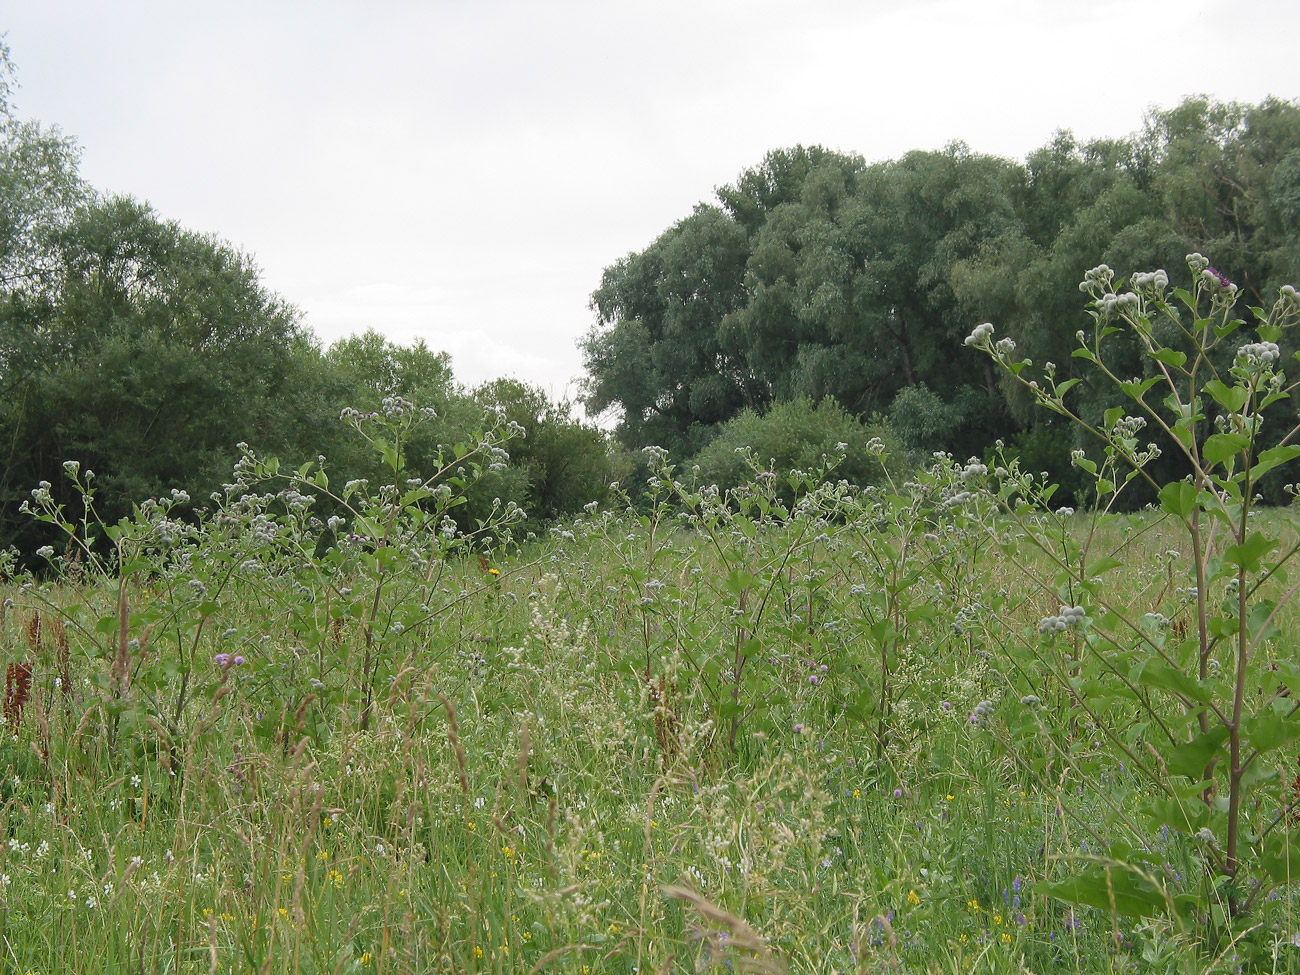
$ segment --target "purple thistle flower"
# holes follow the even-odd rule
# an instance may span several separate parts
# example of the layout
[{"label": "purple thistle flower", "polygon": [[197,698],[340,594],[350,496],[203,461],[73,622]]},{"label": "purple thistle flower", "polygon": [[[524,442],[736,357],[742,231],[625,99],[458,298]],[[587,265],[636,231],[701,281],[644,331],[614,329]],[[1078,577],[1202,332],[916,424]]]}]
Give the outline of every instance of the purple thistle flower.
[{"label": "purple thistle flower", "polygon": [[231,664],[231,655],[226,653],[217,653],[213,659],[215,664],[223,669],[227,667]]}]

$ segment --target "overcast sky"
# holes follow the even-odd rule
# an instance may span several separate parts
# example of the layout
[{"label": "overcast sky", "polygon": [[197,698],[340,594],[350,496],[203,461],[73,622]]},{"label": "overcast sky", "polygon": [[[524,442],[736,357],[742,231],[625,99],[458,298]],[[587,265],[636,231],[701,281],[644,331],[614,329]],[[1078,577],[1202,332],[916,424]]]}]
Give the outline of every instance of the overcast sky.
[{"label": "overcast sky", "polygon": [[1085,139],[1135,132],[1149,107],[1171,107],[1192,93],[1244,101],[1300,97],[1300,3],[1114,0],[784,0],[232,0],[201,4],[176,0],[0,0],[0,21],[18,71],[17,113],[59,126],[83,146],[82,173],[97,188],[149,200],[163,216],[226,239],[257,257],[265,283],[301,309],[309,326],[326,342],[373,326],[398,343],[420,338],[451,355],[458,380],[471,385],[505,374],[538,384],[554,396],[574,395],[583,366],[575,343],[594,322],[587,303],[604,267],[652,240],[773,148],[815,143],[877,161],[961,139],[977,151],[1021,159],[1062,127]]}]

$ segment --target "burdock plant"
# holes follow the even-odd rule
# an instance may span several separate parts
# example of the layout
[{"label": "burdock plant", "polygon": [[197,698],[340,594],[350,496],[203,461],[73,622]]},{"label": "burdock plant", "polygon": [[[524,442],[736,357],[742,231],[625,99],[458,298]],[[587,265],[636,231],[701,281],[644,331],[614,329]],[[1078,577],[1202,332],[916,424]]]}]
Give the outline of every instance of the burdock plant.
[{"label": "burdock plant", "polygon": [[[1071,717],[1050,733],[1057,758],[1083,771],[1067,739],[1082,726],[1097,729],[1114,762],[1139,777],[1148,801],[1121,812],[1138,838],[1175,832],[1205,871],[1189,891],[1144,843],[1114,840],[1107,854],[1052,888],[1055,895],[1119,914],[1171,915],[1179,924],[1212,918],[1240,931],[1242,920],[1270,889],[1300,877],[1300,843],[1292,838],[1293,800],[1278,770],[1300,736],[1300,663],[1293,653],[1275,653],[1283,610],[1300,586],[1288,573],[1300,543],[1272,529],[1281,519],[1257,517],[1260,478],[1300,456],[1295,408],[1284,409],[1297,383],[1287,380],[1280,342],[1300,317],[1300,295],[1288,285],[1269,309],[1250,307],[1251,325],[1237,315],[1239,290],[1201,255],[1191,254],[1191,287],[1171,289],[1165,270],[1134,274],[1124,287],[1105,264],[1088,272],[1080,287],[1091,299],[1092,332],[1079,331],[1075,355],[1128,402],[1090,421],[1068,395],[1079,378],[1059,379],[1052,363],[1037,369],[987,323],[976,327],[965,343],[987,354],[1040,404],[1087,430],[1103,450],[1099,462],[1076,450],[1073,462],[1094,478],[1097,518],[1135,478],[1147,481],[1162,513],[1182,527],[1191,558],[1167,563],[1170,581],[1150,607],[1132,606],[1133,597],[1107,590],[1100,577],[1125,558],[1125,548],[1100,560],[1042,530],[1023,531],[1019,537],[1052,556],[1058,572],[1052,596],[1069,605],[1034,632],[1021,635],[1020,674],[1065,701]],[[1126,378],[1114,363],[1136,348],[1145,362],[1142,377]],[[1185,474],[1162,484],[1153,471],[1162,452]],[[1003,537],[1006,552],[1015,560],[1018,541]]]}]

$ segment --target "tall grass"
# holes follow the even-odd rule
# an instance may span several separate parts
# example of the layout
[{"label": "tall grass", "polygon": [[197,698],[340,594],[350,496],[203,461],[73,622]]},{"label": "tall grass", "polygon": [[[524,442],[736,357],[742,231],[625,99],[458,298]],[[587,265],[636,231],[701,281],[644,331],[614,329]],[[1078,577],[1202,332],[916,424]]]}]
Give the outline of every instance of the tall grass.
[{"label": "tall grass", "polygon": [[[1198,883],[1196,840],[1186,835],[1136,837],[1128,812],[1145,788],[1110,750],[1097,720],[1123,727],[1122,705],[1087,718],[1058,699],[1025,705],[1004,646],[1029,639],[1056,597],[1027,584],[987,542],[993,516],[912,524],[882,499],[735,521],[715,511],[712,527],[665,505],[651,515],[596,513],[507,559],[452,558],[438,570],[446,608],[377,644],[391,659],[362,730],[357,682],[368,651],[366,618],[343,613],[304,625],[320,602],[297,574],[233,576],[202,635],[178,612],[194,565],[74,584],[26,581],[8,587],[0,639],[11,676],[1,746],[0,944],[14,972],[555,972],[1228,971],[1271,957],[1267,971],[1300,971],[1291,888],[1279,887],[1237,945],[1212,942],[1164,917],[1131,918],[1046,897],[1040,890],[1121,838],[1144,843],[1189,885]],[[1137,538],[1107,584],[1131,603],[1171,613],[1170,527],[1149,513],[1112,520],[1094,546]],[[180,671],[152,684],[119,680],[190,653],[195,706],[169,722]],[[758,583],[735,577],[739,564],[771,568]],[[1273,655],[1287,655],[1296,623],[1288,618]],[[1279,777],[1277,802],[1286,803],[1294,767]],[[1060,531],[1088,531],[1081,518],[1061,517]],[[881,653],[892,686],[881,704]],[[215,662],[214,652],[239,653],[245,663]],[[768,592],[761,614],[745,592]],[[267,721],[272,697],[284,701],[275,723]],[[734,669],[738,632],[747,671]],[[1026,732],[1026,714],[1053,734]]]}]

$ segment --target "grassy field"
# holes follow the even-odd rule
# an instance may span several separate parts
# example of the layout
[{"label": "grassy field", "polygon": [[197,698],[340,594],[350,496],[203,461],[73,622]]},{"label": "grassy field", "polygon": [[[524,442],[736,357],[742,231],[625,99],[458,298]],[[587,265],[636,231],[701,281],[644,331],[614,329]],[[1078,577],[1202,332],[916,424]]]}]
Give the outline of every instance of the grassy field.
[{"label": "grassy field", "polygon": [[[274,491],[187,530],[158,507],[118,540],[124,573],[101,578],[69,554],[45,581],[19,577],[6,587],[0,639],[8,672],[0,763],[0,968],[14,972],[567,972],[1114,972],[1300,971],[1300,916],[1287,875],[1243,869],[1229,891],[1198,821],[1158,829],[1149,814],[1175,788],[1159,726],[1197,702],[1196,691],[1116,693],[1106,680],[1134,672],[1132,654],[1176,648],[1196,626],[1186,535],[1177,520],[1154,512],[1103,519],[1002,506],[988,472],[946,460],[911,484],[863,493],[829,484],[791,509],[765,481],[731,502],[663,480],[650,506],[597,512],[507,553],[454,545],[423,521],[322,547],[307,503]],[[1295,745],[1284,735],[1243,814],[1255,833],[1290,834],[1296,782]],[[1284,613],[1250,659],[1249,698],[1289,718],[1277,686],[1295,669],[1295,619]],[[1108,900],[1068,886],[1091,870],[1108,876]]]}]

